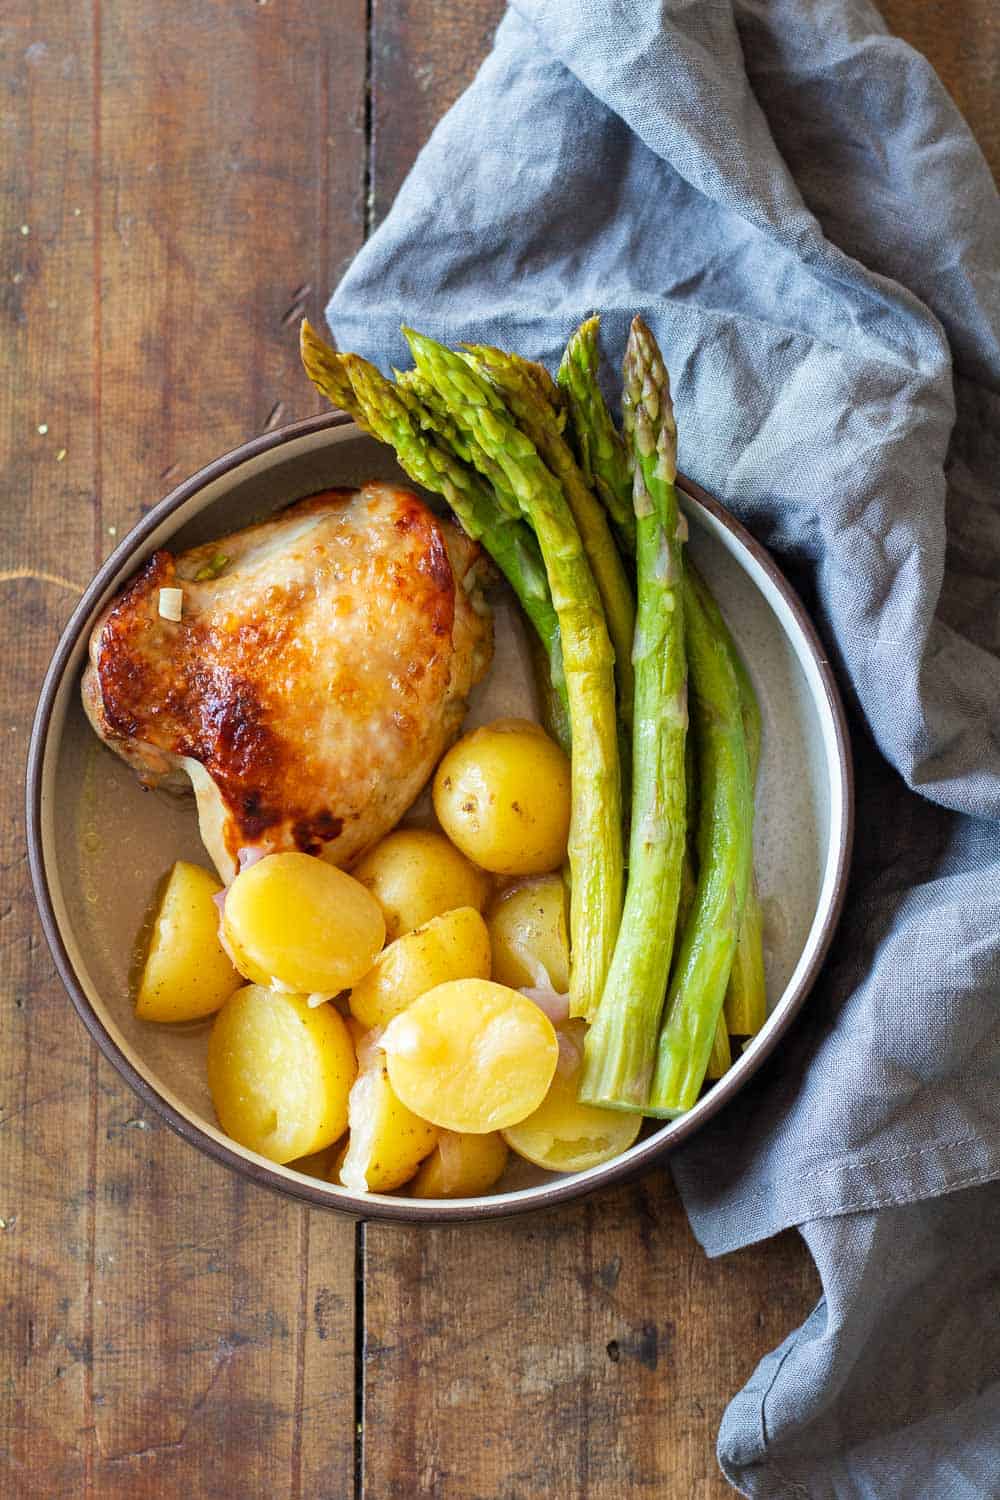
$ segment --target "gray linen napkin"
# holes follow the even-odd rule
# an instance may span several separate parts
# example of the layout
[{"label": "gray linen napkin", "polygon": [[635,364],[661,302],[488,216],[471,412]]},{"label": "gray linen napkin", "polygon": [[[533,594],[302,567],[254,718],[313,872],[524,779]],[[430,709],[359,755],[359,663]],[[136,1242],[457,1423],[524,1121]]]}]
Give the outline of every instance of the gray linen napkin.
[{"label": "gray linen napkin", "polygon": [[387,364],[402,361],[401,320],[447,338],[498,341],[554,363],[571,328],[594,309],[617,359],[630,315],[640,310],[655,329],[672,371],[684,471],[720,497],[781,559],[814,611],[852,709],[858,776],[858,841],[847,914],[822,979],[786,1044],[740,1098],[675,1158],[674,1170],[697,1236],[713,1255],[798,1224],[822,1274],[824,1297],[807,1323],[763,1363],[727,1411],[719,1437],[719,1459],[732,1483],[752,1496],[1000,1496],[1000,1091],[1000,203],[983,157],[927,62],[893,37],[865,0],[516,0],[475,83],[434,132],[385,223],[355,261],[328,308],[337,341]]}]

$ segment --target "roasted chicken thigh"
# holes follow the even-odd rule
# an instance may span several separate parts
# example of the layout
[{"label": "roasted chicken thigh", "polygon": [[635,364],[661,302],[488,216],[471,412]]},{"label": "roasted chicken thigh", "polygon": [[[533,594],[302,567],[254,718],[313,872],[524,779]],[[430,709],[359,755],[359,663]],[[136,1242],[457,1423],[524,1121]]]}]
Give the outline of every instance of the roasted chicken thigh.
[{"label": "roasted chicken thigh", "polygon": [[133,766],[146,784],[193,785],[203,841],[223,880],[230,881],[246,853],[301,849],[346,864],[393,826],[412,803],[460,726],[470,688],[485,674],[493,650],[490,617],[479,588],[483,565],[478,547],[405,488],[370,482],[357,491],[331,490],[298,502],[267,521],[177,555],[158,550],[105,612],[94,628],[82,690],[85,709],[98,735]]}]

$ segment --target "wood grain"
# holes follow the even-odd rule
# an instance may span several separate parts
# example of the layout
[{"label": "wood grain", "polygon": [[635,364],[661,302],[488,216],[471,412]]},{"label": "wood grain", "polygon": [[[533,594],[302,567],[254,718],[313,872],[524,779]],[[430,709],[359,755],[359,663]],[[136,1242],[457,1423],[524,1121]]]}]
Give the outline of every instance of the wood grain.
[{"label": "wood grain", "polygon": [[485,55],[505,7],[503,0],[447,0],[373,0],[371,60],[372,130],[370,165],[371,190],[369,207],[372,229],[382,220],[412,163],[437,121],[468,84]]},{"label": "wood grain", "polygon": [[409,1500],[416,1494],[449,1500],[610,1500],[643,1495],[691,1500],[729,1493],[714,1463],[715,1434],[727,1398],[749,1377],[758,1358],[783,1338],[816,1297],[816,1283],[795,1235],[712,1264],[694,1243],[669,1178],[657,1171],[630,1188],[608,1192],[562,1212],[495,1226],[459,1227],[420,1233],[371,1223],[365,1234],[364,1495],[381,1500]]},{"label": "wood grain", "polygon": [[[660,1174],[547,1218],[432,1232],[368,1225],[356,1245],[354,1226],[250,1189],[172,1137],[97,1060],[56,979],[33,914],[20,815],[23,759],[37,688],[56,635],[94,565],[146,505],[204,460],[255,432],[319,407],[296,367],[295,328],[300,308],[314,316],[369,225],[378,223],[437,117],[473,76],[503,9],[501,0],[373,0],[367,38],[365,0],[97,0],[78,6],[10,0],[1,13],[0,256],[0,626],[5,644],[0,735],[8,771],[0,790],[0,1489],[18,1500],[84,1497],[365,1500],[609,1500],[632,1494],[703,1500],[729,1493],[714,1464],[715,1431],[726,1400],[811,1305],[817,1289],[808,1259],[794,1234],[711,1264],[695,1246],[669,1182]],[[993,0],[882,0],[889,24],[928,54],[1000,170],[1000,21]],[[355,1333],[361,1341],[364,1438],[355,1488]],[[355,1329],[356,1264],[363,1272],[364,1328]]]},{"label": "wood grain", "polygon": [[93,1055],[72,1015],[37,929],[28,875],[22,818],[24,756],[41,672],[48,650],[94,565],[95,551],[92,505],[95,449],[87,384],[92,372],[92,228],[75,206],[88,203],[92,179],[90,35],[86,16],[66,11],[50,22],[42,0],[0,18],[0,94],[14,131],[4,134],[2,267],[0,271],[0,461],[4,499],[0,512],[0,630],[4,651],[0,740],[5,768],[0,786],[0,1372],[0,1488],[27,1497],[40,1469],[43,1489],[53,1496],[81,1494],[87,1475],[86,1445],[79,1437],[88,1412],[91,1323],[89,1256],[93,1225],[93,1165],[89,1142],[94,1092]]},{"label": "wood grain", "polygon": [[[22,7],[18,35],[4,35],[22,129],[10,202],[30,233],[15,242],[21,279],[4,282],[5,320],[20,346],[22,397],[4,415],[4,452],[18,505],[5,511],[4,557],[82,584],[99,558],[150,503],[193,468],[254,432],[319,406],[297,367],[296,327],[301,311],[319,312],[324,292],[361,241],[363,216],[365,31],[363,0],[289,0],[281,7],[105,2],[53,20],[48,7]],[[163,1496],[346,1495],[354,1489],[354,1228],[250,1189],[182,1144],[141,1107],[87,1045],[39,943],[20,862],[20,776],[5,782],[4,859],[17,883],[4,955],[4,1022],[0,1253],[16,1258],[5,1283],[10,1362],[4,1361],[5,1471],[17,1495]],[[13,714],[23,744],[40,674],[74,591],[38,577],[6,584],[0,597],[16,647]]]}]

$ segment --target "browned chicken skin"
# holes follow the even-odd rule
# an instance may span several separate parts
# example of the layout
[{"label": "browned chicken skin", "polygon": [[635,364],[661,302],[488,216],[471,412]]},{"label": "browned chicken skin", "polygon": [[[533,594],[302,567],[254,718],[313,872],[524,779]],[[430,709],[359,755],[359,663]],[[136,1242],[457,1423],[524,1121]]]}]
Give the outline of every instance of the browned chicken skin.
[{"label": "browned chicken skin", "polygon": [[[84,705],[96,732],[151,784],[192,781],[203,839],[224,880],[234,877],[241,851],[303,849],[344,865],[393,826],[412,803],[462,722],[468,693],[490,665],[492,628],[477,585],[482,567],[480,549],[409,491],[388,483],[369,483],[358,491],[328,491],[296,503],[270,520],[184,553],[157,552],[96,623],[82,689]],[[160,589],[183,589],[183,617],[176,623],[159,614]]]}]

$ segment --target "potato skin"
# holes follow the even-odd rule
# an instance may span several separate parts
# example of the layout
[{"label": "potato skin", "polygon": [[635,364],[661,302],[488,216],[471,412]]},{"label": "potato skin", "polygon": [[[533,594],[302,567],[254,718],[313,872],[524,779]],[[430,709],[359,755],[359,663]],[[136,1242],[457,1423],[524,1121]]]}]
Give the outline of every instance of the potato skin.
[{"label": "potato skin", "polygon": [[208,1040],[207,1066],[209,1088],[220,1126],[234,1141],[280,1164],[311,1155],[336,1142],[348,1126],[348,1095],[357,1070],[354,1045],[342,1017],[330,1003],[310,1008],[305,997],[248,985],[235,992],[218,1013]]},{"label": "potato skin", "polygon": [[570,819],[570,762],[562,750],[535,724],[527,720],[505,719],[467,733],[443,758],[435,775],[433,791],[434,809],[445,833],[472,862],[495,874],[511,876],[545,874],[558,868],[566,856]]},{"label": "potato skin", "polygon": [[459,907],[469,906],[481,913],[490,893],[489,879],[439,832],[422,829],[398,829],[382,840],[366,854],[353,871],[354,877],[373,894],[384,914],[387,940],[392,941],[424,925],[434,917]]},{"label": "potato skin", "polygon": [[491,977],[491,956],[489,935],[483,918],[475,908],[466,906],[446,912],[390,943],[379,956],[373,967],[352,990],[349,1001],[352,1017],[368,1028],[384,1026],[421,995],[441,983],[455,979]]},{"label": "potato skin", "polygon": [[565,994],[569,987],[569,945],[566,890],[561,875],[556,874],[527,881],[510,889],[497,898],[489,910],[487,921],[493,958],[493,979],[515,988],[538,988],[549,986],[558,993]]},{"label": "potato skin", "polygon": [[203,1018],[215,1013],[242,982],[218,938],[220,914],[213,898],[223,887],[213,874],[194,864],[178,860],[170,870],[154,919],[150,942],[136,996],[136,1015],[143,1020],[162,1023],[184,1022]]},{"label": "potato skin", "polygon": [[420,1198],[458,1198],[478,1196],[493,1187],[502,1175],[509,1159],[509,1149],[499,1133],[475,1134],[440,1131],[438,1145],[421,1165],[411,1184],[411,1195]]}]

